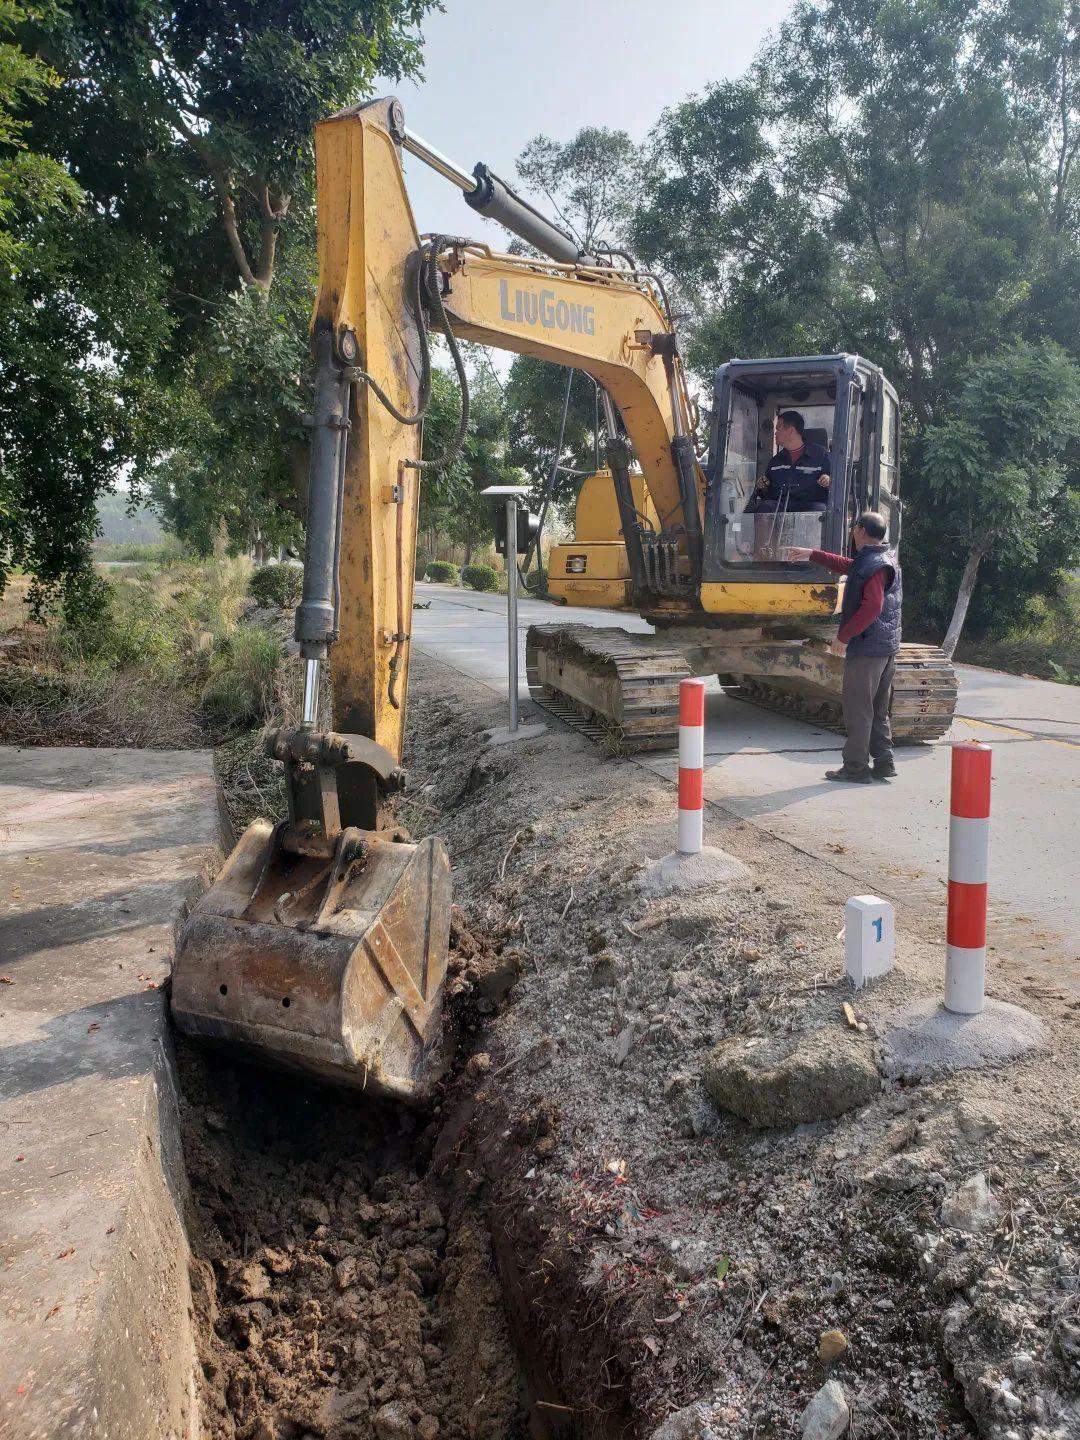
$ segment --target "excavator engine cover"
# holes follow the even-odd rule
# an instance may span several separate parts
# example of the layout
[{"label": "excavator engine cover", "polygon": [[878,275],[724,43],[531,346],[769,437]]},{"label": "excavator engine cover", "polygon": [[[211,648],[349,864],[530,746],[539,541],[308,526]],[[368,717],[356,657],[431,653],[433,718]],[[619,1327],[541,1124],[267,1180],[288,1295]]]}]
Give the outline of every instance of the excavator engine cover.
[{"label": "excavator engine cover", "polygon": [[423,1102],[442,1068],[441,994],[446,965],[451,899],[450,867],[442,840],[432,837],[408,844],[382,833],[347,827],[338,833],[331,850],[297,841],[295,827],[256,819],[244,833],[210,890],[197,902],[183,930],[173,971],[172,1010],[181,1031],[204,1039],[226,1042],[251,1056],[404,1101]]}]

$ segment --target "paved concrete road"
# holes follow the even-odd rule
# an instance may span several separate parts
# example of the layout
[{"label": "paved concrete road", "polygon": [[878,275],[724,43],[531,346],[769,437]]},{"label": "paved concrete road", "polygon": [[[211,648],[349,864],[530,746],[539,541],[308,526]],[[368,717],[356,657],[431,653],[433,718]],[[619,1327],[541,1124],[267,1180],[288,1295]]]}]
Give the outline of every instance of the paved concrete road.
[{"label": "paved concrete road", "polygon": [[0,1436],[23,1440],[60,1436],[173,1437],[193,1432],[195,1352],[188,1312],[187,1245],[181,1221],[184,1192],[164,993],[180,906],[216,849],[217,815],[212,760],[209,752],[0,747],[0,1352],[5,1383],[0,1388]]},{"label": "paved concrete road", "polygon": [[[728,698],[713,682],[707,700],[706,796],[813,854],[829,853],[852,878],[852,893],[868,891],[940,908],[943,922],[948,845],[949,744],[903,748],[897,753],[899,780],[870,789],[830,784],[821,775],[840,759],[838,736]],[[1056,977],[1080,990],[1080,939],[1076,938],[1077,895],[1080,890],[1080,689],[961,666],[960,703],[950,738],[976,738],[995,747],[991,867],[992,945],[1049,966]],[[506,682],[505,599],[421,583],[416,599],[431,606],[414,614],[417,647],[504,694]],[[531,623],[581,622],[644,631],[650,628],[636,616],[523,601],[518,615],[522,631]],[[643,757],[638,762],[674,777],[674,757]]]}]

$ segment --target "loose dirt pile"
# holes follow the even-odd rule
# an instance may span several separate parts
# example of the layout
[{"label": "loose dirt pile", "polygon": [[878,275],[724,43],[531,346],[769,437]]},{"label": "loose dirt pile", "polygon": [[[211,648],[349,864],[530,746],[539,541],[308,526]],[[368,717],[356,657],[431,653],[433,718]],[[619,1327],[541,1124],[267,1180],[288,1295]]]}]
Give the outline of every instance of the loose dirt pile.
[{"label": "loose dirt pile", "polygon": [[[501,719],[489,697],[451,670],[420,657],[414,661],[409,789],[402,815],[415,833],[443,833],[455,868],[455,894],[470,924],[512,937],[526,957],[513,1002],[491,1022],[478,1055],[447,1098],[435,1161],[454,1184],[464,1172],[491,1225],[503,1277],[583,1434],[754,1437],[806,1435],[1060,1440],[1080,1434],[1080,1201],[1077,1189],[1077,1011],[1058,992],[1003,961],[995,968],[994,993],[1038,1012],[1051,1028],[1053,1053],[1009,1067],[913,1086],[874,1078],[875,1038],[893,1007],[940,986],[940,918],[898,907],[899,968],[860,996],[844,981],[838,933],[852,882],[828,864],[710,808],[706,836],[748,866],[749,878],[726,889],[655,898],[639,886],[648,864],[673,846],[673,789],[634,762],[602,762],[588,742],[553,725],[538,741],[486,750],[480,728]],[[790,1106],[809,1087],[823,1098],[818,1110]],[[846,1026],[842,1001],[853,1002],[861,1030]],[[799,1419],[814,1396],[819,1429]]]},{"label": "loose dirt pile", "polygon": [[413,1116],[288,1077],[234,1065],[189,1047],[181,1047],[185,1152],[194,1198],[192,1287],[199,1321],[204,1425],[211,1440],[459,1440],[516,1435],[521,1404],[520,1387],[481,1215],[447,1199],[417,1168],[425,1152]]}]

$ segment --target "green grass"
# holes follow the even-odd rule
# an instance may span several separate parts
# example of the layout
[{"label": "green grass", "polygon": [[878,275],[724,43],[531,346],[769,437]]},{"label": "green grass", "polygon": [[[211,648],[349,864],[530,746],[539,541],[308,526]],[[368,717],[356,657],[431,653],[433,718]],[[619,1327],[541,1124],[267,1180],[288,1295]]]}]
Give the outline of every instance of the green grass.
[{"label": "green grass", "polygon": [[1062,599],[1056,602],[1040,601],[1030,622],[999,639],[960,643],[956,657],[958,661],[1064,683],[1080,684],[1080,582],[1070,576]]},{"label": "green grass", "polygon": [[99,541],[94,547],[94,560],[101,562],[117,562],[151,564],[165,564],[184,559],[185,551],[177,537],[169,536],[158,542],[116,541]]},{"label": "green grass", "polygon": [[207,562],[177,561],[167,566],[140,566],[108,579],[102,611],[76,624],[53,623],[45,627],[23,626],[0,666],[0,725],[9,743],[125,745],[170,748],[220,743],[265,723],[285,709],[288,671],[278,630],[242,623],[250,566],[245,561],[216,559]]}]

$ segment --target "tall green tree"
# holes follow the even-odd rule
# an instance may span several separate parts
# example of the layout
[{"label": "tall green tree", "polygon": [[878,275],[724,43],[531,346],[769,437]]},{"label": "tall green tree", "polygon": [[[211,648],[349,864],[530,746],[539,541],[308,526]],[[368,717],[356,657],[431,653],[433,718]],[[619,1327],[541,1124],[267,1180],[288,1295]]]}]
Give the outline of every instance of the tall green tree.
[{"label": "tall green tree", "polygon": [[584,127],[567,142],[559,142],[543,135],[533,138],[518,157],[515,170],[534,201],[546,200],[564,226],[569,229],[584,250],[593,251],[598,247],[624,248],[641,181],[641,158],[638,148],[626,132],[602,127]]},{"label": "tall green tree", "polygon": [[[1044,537],[1063,530],[1074,545],[1080,532],[1080,495],[1069,494],[1063,461],[1070,445],[1080,438],[1080,367],[1051,341],[1035,345],[1020,342],[970,364],[947,422],[930,428],[925,437],[926,464],[929,488],[947,510],[950,537],[966,556],[954,607],[942,647],[950,655],[956,650],[984,559],[1001,554],[1017,568],[1041,569]],[[1054,572],[1038,576],[1045,593],[1053,593]]]},{"label": "tall green tree", "polygon": [[[703,381],[729,356],[857,350],[881,364],[900,390],[905,419],[906,557],[909,619],[926,633],[943,633],[968,551],[954,524],[948,494],[931,483],[925,440],[930,429],[945,424],[974,363],[1022,340],[1054,336],[1075,356],[1080,315],[1071,291],[1080,279],[1076,197],[1078,6],[1054,0],[799,0],[744,81],[712,88],[665,112],[651,137],[648,186],[632,228],[638,247],[656,265],[673,271],[690,333],[688,352]],[[1047,581],[1049,555],[1073,563],[1066,523],[1040,532],[1041,561],[1027,566],[988,555],[968,622],[979,631],[1016,616]]]},{"label": "tall green tree", "polygon": [[302,0],[296,4],[160,4],[153,0],[75,0],[67,7],[40,10],[20,23],[19,39],[38,69],[21,141],[81,189],[87,201],[77,217],[45,219],[40,206],[26,206],[9,228],[32,261],[0,322],[0,371],[19,396],[0,420],[7,552],[38,575],[49,594],[75,593],[86,570],[96,495],[125,483],[138,498],[154,490],[174,527],[204,546],[224,530],[236,546],[294,531],[304,438],[298,422],[308,366],[306,332],[314,275],[313,125],[318,118],[370,94],[377,76],[416,74],[421,60],[419,24],[434,0]]},{"label": "tall green tree", "polygon": [[41,101],[60,81],[60,77],[41,59],[26,52],[14,37],[41,12],[14,0],[0,0],[0,271],[17,271],[23,257],[23,243],[12,228],[28,212],[44,213],[77,205],[81,199],[80,189],[60,162],[29,147],[26,133],[29,123],[22,112],[30,103]]}]

